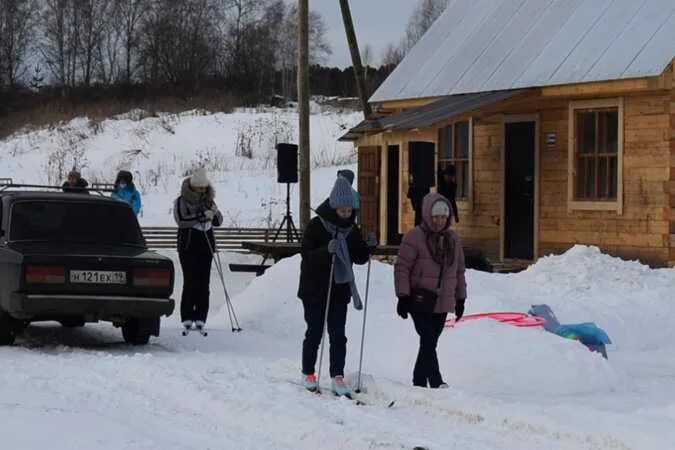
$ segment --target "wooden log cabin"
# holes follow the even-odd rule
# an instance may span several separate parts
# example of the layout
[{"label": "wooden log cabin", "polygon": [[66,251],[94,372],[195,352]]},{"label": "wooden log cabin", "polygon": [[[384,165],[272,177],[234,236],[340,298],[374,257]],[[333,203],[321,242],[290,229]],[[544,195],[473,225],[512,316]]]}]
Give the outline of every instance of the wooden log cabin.
[{"label": "wooden log cabin", "polygon": [[382,244],[395,244],[413,224],[413,211],[407,196],[411,173],[424,178],[433,190],[439,184],[438,170],[451,165],[456,170],[459,223],[453,225],[469,248],[479,249],[493,261],[533,261],[544,255],[563,252],[576,244],[594,245],[609,254],[661,267],[675,264],[675,2],[668,0],[452,0],[445,12],[370,99],[376,115],[353,128],[341,139],[353,141],[359,156],[358,184],[362,197],[362,226],[377,232]]}]

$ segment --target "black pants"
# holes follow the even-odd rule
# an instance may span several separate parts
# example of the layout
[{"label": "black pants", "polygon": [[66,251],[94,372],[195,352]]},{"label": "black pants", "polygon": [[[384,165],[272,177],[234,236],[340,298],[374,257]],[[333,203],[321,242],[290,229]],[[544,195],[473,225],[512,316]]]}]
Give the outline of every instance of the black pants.
[{"label": "black pants", "polygon": [[203,232],[193,230],[188,246],[179,252],[179,257],[184,278],[184,282],[181,303],[181,321],[206,321],[209,309],[210,281],[211,267],[213,258],[209,242]]},{"label": "black pants", "polygon": [[[304,316],[307,327],[303,344],[302,359],[302,370],[305,375],[314,374],[318,350],[321,342],[323,326],[325,315],[325,299],[321,301],[303,301]],[[330,339],[330,374],[331,378],[344,375],[347,339],[345,335],[345,327],[347,312],[347,303],[332,301],[329,309],[327,325],[328,334]]]},{"label": "black pants", "polygon": [[440,373],[436,349],[440,337],[444,328],[447,317],[447,313],[412,313],[411,315],[417,332],[420,337],[420,345],[416,362],[413,373],[413,386],[437,388],[444,382]]}]

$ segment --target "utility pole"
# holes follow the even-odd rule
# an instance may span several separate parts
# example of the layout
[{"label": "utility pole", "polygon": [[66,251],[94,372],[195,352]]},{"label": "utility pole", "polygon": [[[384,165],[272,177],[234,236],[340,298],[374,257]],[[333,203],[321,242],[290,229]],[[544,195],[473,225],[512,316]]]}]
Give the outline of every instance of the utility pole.
[{"label": "utility pole", "polygon": [[299,162],[300,200],[299,211],[300,227],[305,230],[310,220],[310,194],[311,190],[310,177],[310,115],[309,104],[310,100],[309,77],[309,9],[308,0],[298,0],[298,50],[297,73],[298,95],[299,127]]},{"label": "utility pole", "polygon": [[358,94],[364,114],[366,120],[372,118],[372,111],[369,103],[367,97],[364,69],[362,65],[361,59],[349,4],[348,0],[340,0],[340,5],[346,34],[350,50]]}]

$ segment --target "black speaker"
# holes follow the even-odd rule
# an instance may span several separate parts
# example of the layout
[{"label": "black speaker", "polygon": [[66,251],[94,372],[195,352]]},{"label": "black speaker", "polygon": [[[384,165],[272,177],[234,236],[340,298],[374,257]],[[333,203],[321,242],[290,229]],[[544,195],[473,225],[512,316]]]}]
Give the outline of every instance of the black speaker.
[{"label": "black speaker", "polygon": [[409,169],[414,179],[416,186],[428,188],[436,185],[436,173],[435,166],[435,144],[430,142],[409,142]]},{"label": "black speaker", "polygon": [[281,143],[276,145],[277,153],[277,165],[278,183],[298,183],[298,146],[294,144],[289,144]]}]

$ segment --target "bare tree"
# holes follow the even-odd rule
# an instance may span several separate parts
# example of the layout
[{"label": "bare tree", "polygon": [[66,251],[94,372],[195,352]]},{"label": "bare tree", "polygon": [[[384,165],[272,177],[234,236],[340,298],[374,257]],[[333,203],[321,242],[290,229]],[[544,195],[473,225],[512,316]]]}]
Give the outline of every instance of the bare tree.
[{"label": "bare tree", "polygon": [[89,87],[91,83],[94,66],[96,62],[96,51],[100,50],[103,32],[112,17],[112,4],[110,0],[79,0],[76,2],[81,16],[81,30],[79,34],[79,63],[82,75],[82,82],[85,87]]},{"label": "bare tree", "polygon": [[110,86],[121,79],[122,37],[123,32],[121,29],[119,8],[120,4],[115,0],[111,4],[95,51],[96,65],[96,79],[106,86]]},{"label": "bare tree", "polygon": [[397,66],[401,62],[405,55],[405,47],[403,41],[398,44],[394,44],[392,43],[387,46],[384,52],[382,59],[382,65],[387,66]]},{"label": "bare tree", "polygon": [[214,43],[218,38],[214,21],[215,14],[213,1],[207,0],[186,0],[179,2],[168,0],[157,0],[144,23],[142,54],[147,75],[154,81],[167,81],[180,86],[187,91],[193,91],[202,80],[215,59]]},{"label": "bare tree", "polygon": [[11,88],[18,83],[26,73],[27,69],[25,62],[31,38],[34,32],[38,11],[38,6],[35,0],[0,0],[0,88],[4,84]]},{"label": "bare tree", "polygon": [[124,81],[127,85],[132,83],[137,67],[138,48],[141,41],[141,27],[151,9],[151,4],[149,0],[116,0],[115,16],[119,21],[118,26],[121,30],[121,45],[123,49],[124,65]]},{"label": "bare tree", "polygon": [[75,71],[78,53],[79,27],[79,14],[72,0],[45,0],[43,16],[44,39],[40,46],[40,52],[46,65],[52,74],[56,85],[62,87],[62,95],[66,93],[65,88],[74,86],[76,82]]},{"label": "bare tree", "polygon": [[448,6],[448,0],[419,0],[419,2],[409,19],[405,34],[398,44],[390,44],[385,50],[382,63],[386,66],[397,65],[428,30]]},{"label": "bare tree", "polygon": [[[297,6],[294,5],[287,9],[280,34],[285,37],[280,41],[277,52],[277,63],[282,75],[282,95],[289,97],[295,97],[297,72],[296,71],[298,43],[294,37],[298,35],[298,17]],[[309,11],[309,59],[310,65],[320,64],[326,61],[327,57],[332,54],[332,50],[326,38],[327,31],[327,27],[323,18],[320,14],[314,11]]]}]

